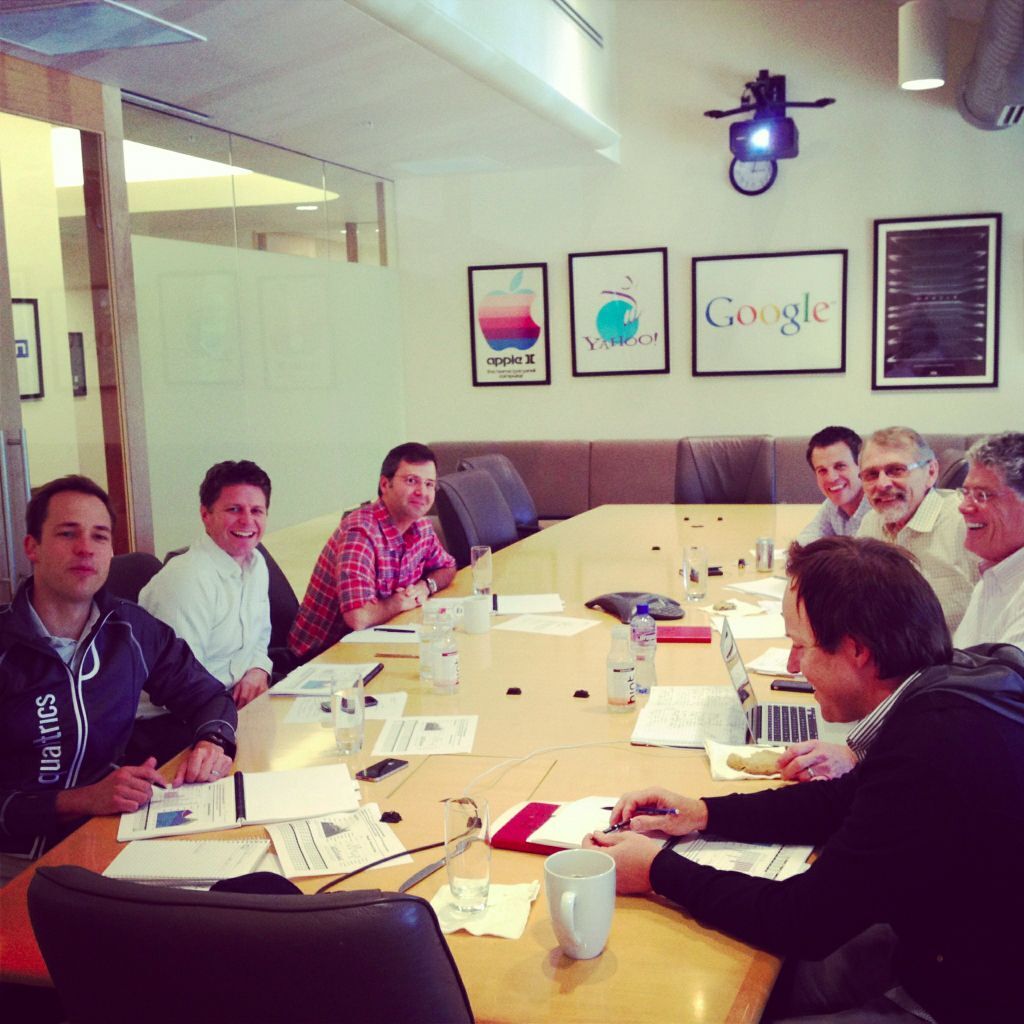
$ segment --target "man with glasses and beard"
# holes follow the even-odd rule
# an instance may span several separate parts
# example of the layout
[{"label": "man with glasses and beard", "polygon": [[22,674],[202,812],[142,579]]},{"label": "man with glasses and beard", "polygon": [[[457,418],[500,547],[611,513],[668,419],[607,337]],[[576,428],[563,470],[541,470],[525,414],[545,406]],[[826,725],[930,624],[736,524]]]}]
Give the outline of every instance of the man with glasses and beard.
[{"label": "man with glasses and beard", "polygon": [[959,511],[960,500],[956,492],[943,492],[933,489],[939,472],[933,450],[917,432],[907,427],[891,427],[874,432],[866,441],[859,458],[859,475],[871,509],[862,521],[857,536],[883,540],[902,546],[916,557],[920,571],[938,595],[949,630],[955,632],[967,608],[975,584],[979,578],[978,559],[965,548],[966,525]]}]

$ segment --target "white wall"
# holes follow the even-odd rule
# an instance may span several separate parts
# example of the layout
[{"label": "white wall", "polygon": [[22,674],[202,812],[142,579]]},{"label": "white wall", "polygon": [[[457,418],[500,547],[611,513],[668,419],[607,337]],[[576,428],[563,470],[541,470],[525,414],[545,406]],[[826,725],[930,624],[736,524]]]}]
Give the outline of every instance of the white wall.
[{"label": "white wall", "polygon": [[[738,432],[806,434],[828,421],[848,422],[862,430],[901,421],[932,432],[1021,428],[1021,385],[1024,380],[1024,259],[1024,128],[986,134],[968,126],[957,114],[951,86],[932,94],[905,94],[896,85],[897,7],[883,0],[630,0],[617,6],[621,166],[399,180],[396,186],[408,422],[424,440],[649,437]],[[1000,386],[996,389],[894,392],[870,391],[873,219],[987,211],[1003,212]],[[836,375],[693,378],[690,374],[690,261],[693,256],[815,249],[848,248],[847,373]],[[672,372],[666,376],[572,378],[570,358],[567,253],[660,245],[669,249]],[[547,260],[549,267],[552,386],[475,389],[471,383],[466,266]],[[791,100],[835,96],[834,107],[796,112],[802,155],[781,163],[777,185],[760,198],[741,197],[728,186],[728,122],[705,119],[704,109],[736,106],[744,83],[763,67],[787,76]],[[967,59],[975,27],[953,24],[953,81]]]},{"label": "white wall", "polygon": [[352,505],[375,495],[380,460],[389,448],[406,439],[401,383],[403,376],[398,326],[397,273],[384,268],[313,260],[194,243],[135,236],[133,249],[156,550],[158,554],[190,542],[199,530],[198,487],[209,465],[227,459],[253,459],[267,471],[274,483],[269,525],[278,528]]}]

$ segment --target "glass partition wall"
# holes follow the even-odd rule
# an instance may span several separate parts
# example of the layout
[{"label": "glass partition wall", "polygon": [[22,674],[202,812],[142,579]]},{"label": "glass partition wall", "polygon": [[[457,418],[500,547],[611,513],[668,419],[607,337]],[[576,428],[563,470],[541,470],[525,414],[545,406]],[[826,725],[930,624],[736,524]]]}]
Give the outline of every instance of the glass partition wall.
[{"label": "glass partition wall", "polygon": [[227,459],[253,459],[273,480],[272,529],[351,505],[374,494],[382,452],[405,438],[397,280],[388,232],[392,184],[374,176],[125,103],[124,111],[125,158],[156,553],[190,543],[199,529],[197,487],[210,464]]}]

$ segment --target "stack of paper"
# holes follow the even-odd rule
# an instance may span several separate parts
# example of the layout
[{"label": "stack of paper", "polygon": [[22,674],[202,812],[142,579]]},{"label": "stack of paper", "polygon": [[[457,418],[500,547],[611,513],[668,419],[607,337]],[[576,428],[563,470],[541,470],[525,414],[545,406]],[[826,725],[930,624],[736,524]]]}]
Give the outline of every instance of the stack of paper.
[{"label": "stack of paper", "polygon": [[652,687],[649,702],[640,710],[631,739],[632,744],[703,748],[708,737],[724,743],[742,744],[746,737],[746,722],[735,692],[730,686],[658,686]]},{"label": "stack of paper", "polygon": [[269,840],[168,840],[131,841],[102,873],[107,877],[138,882],[143,884],[182,887],[207,887],[219,880],[249,873],[254,870],[271,846]]},{"label": "stack of paper", "polygon": [[363,676],[364,686],[383,670],[383,664],[379,662],[354,664],[308,664],[292,671],[269,690],[270,696],[284,696],[329,697],[331,693],[331,685],[337,679],[347,679],[352,670],[356,670]]}]

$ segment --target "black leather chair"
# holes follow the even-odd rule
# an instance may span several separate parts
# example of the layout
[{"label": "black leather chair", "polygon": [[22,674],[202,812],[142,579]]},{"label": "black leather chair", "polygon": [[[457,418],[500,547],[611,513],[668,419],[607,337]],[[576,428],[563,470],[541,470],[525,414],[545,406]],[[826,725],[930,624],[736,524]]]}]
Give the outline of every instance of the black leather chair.
[{"label": "black leather chair", "polygon": [[40,950],[73,1024],[140,1018],[150,1024],[300,1022],[472,1022],[473,1016],[465,989],[430,904],[418,897],[370,890],[313,896],[190,891],[147,886],[109,879],[77,866],[40,867],[27,890],[29,912]]},{"label": "black leather chair", "polygon": [[679,442],[676,479],[675,499],[677,503],[775,503],[775,490],[772,441],[768,436],[689,437]]},{"label": "black leather chair", "polygon": [[970,462],[962,452],[946,451],[939,457],[940,464],[947,463],[945,468],[939,475],[936,486],[941,489],[956,489],[962,486],[970,469]]},{"label": "black leather chair", "polygon": [[109,594],[137,603],[140,591],[162,567],[162,563],[155,555],[145,552],[132,552],[113,556],[108,577],[105,586]]},{"label": "black leather chair", "polygon": [[436,505],[448,549],[460,568],[470,564],[470,551],[472,546],[485,544],[496,550],[515,542],[519,537],[512,511],[491,475],[483,469],[473,469],[444,476],[438,479]]},{"label": "black leather chair", "polygon": [[495,453],[478,455],[462,459],[457,466],[458,471],[481,469],[489,473],[497,485],[512,512],[520,538],[535,533],[540,529],[537,511],[534,501],[522,478],[507,456]]}]

